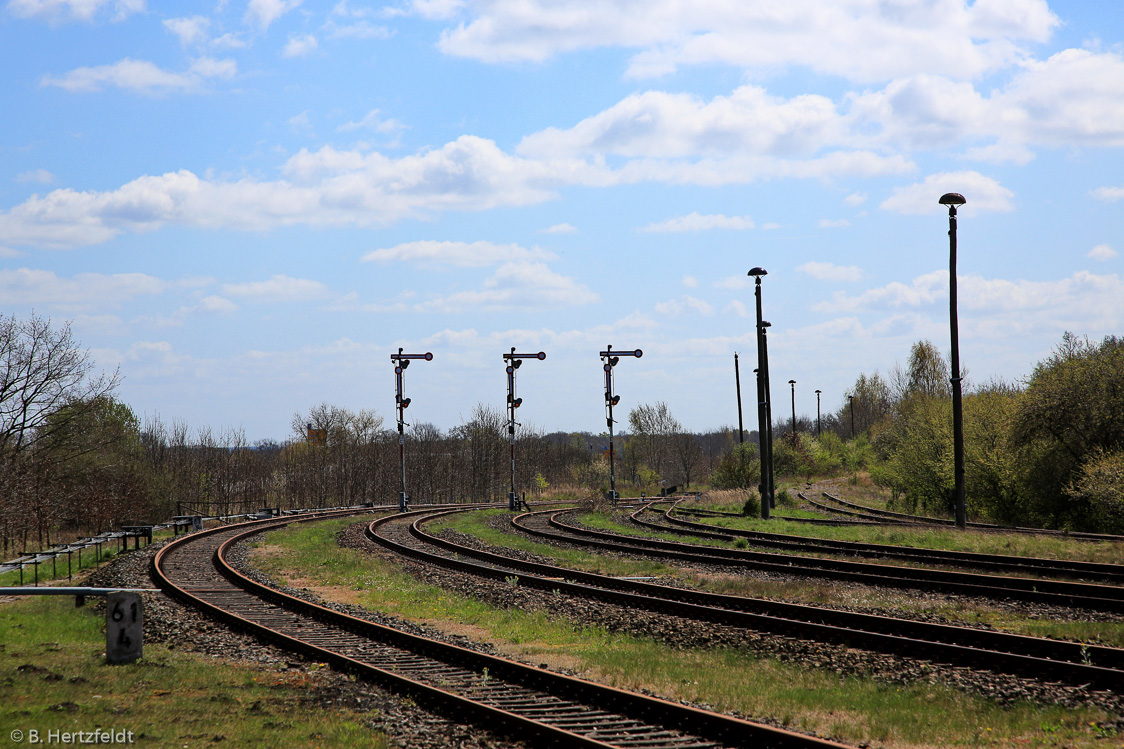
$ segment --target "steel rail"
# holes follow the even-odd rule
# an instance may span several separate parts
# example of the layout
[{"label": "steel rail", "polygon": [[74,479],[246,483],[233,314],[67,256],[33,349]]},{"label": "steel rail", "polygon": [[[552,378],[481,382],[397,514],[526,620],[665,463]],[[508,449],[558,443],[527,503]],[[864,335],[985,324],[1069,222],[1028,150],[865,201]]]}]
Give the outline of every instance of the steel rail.
[{"label": "steel rail", "polygon": [[723,528],[673,517],[673,513],[681,512],[681,508],[673,507],[663,513],[664,518],[675,526],[665,526],[643,520],[636,516],[660,502],[655,502],[634,512],[631,517],[639,525],[673,533],[695,534],[752,539],[757,544],[774,548],[785,548],[803,551],[816,551],[882,558],[890,558],[988,569],[1072,576],[1120,584],[1124,582],[1124,566],[1116,564],[943,550],[885,544],[839,541],[733,528]]},{"label": "steel rail", "polygon": [[[1010,577],[810,557],[719,547],[710,547],[629,536],[570,525],[557,518],[568,511],[555,512],[548,521],[551,526],[572,534],[597,539],[598,545],[618,551],[626,551],[690,562],[731,565],[786,574],[828,578],[863,584],[961,594],[987,598],[1003,598],[1118,613],[1124,612],[1124,587],[1043,579]],[[571,542],[576,540],[519,525],[526,532]]]},{"label": "steel rail", "polygon": [[[386,627],[295,598],[251,580],[230,566],[225,557],[234,544],[258,533],[294,522],[309,522],[343,514],[264,521],[247,528],[220,528],[184,537],[161,550],[153,562],[154,576],[169,595],[199,608],[222,621],[292,650],[391,687],[443,713],[557,746],[591,747],[662,746],[691,749],[717,746],[800,749],[839,749],[844,745],[581,680]],[[221,578],[176,559],[177,551],[213,536],[202,553],[209,555]],[[426,682],[426,674],[441,680],[469,682],[471,694],[454,692]],[[376,665],[387,648],[402,650],[407,656],[390,667]],[[389,516],[389,520],[426,514],[428,509]],[[640,722],[671,729],[647,730]],[[178,582],[168,570],[181,572]]]},{"label": "steel rail", "polygon": [[[1111,534],[1103,534],[1086,532],[1012,526],[1004,526],[996,524],[973,522],[968,522],[966,526],[980,530],[1057,536],[1082,540],[1101,541],[1124,541],[1124,536]],[[821,492],[822,496],[843,505],[877,517],[886,517],[916,522],[955,526],[955,520],[935,518],[872,508],[845,500],[825,492]]]},{"label": "steel rail", "polygon": [[[418,539],[459,555],[456,559],[414,548],[378,534],[375,529],[394,518],[373,522],[366,533],[370,539],[401,554],[463,572],[494,579],[507,579],[515,573],[516,582],[545,590],[562,590],[574,595],[652,611],[806,639],[834,642],[866,649],[1044,679],[1119,691],[1124,690],[1124,650],[1101,646],[848,612],[804,605],[703,592],[615,578],[544,564],[521,561],[448,541],[421,530],[420,524],[451,514],[444,512],[432,514],[412,523],[409,531]],[[467,561],[460,556],[482,560],[485,564]]]}]

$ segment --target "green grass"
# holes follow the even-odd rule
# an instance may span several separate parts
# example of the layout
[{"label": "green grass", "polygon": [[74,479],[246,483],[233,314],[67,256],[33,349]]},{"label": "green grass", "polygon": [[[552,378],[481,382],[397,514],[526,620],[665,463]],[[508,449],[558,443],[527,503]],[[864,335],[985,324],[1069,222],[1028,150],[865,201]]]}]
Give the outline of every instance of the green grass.
[{"label": "green grass", "polygon": [[[841,677],[830,671],[800,666],[732,649],[694,649],[671,651],[655,641],[611,633],[597,627],[575,627],[571,622],[534,611],[500,609],[418,581],[380,557],[337,546],[335,535],[352,520],[338,520],[270,532],[253,557],[255,565],[277,579],[315,588],[322,595],[492,641],[501,651],[531,660],[560,663],[587,676],[622,688],[649,689],[665,697],[703,702],[724,710],[737,710],[752,717],[773,717],[792,727],[824,733],[847,743],[869,742],[883,747],[960,746],[1013,747],[1107,747],[1100,725],[1116,719],[1097,709],[1050,707],[1019,703],[1006,707],[935,683],[899,687],[857,677]],[[527,548],[539,552],[540,543]]]},{"label": "green grass", "polygon": [[306,747],[333,746],[387,747],[386,738],[364,726],[362,716],[350,711],[321,709],[304,703],[317,680],[316,673],[276,672],[215,660],[146,642],[144,658],[129,665],[105,665],[104,617],[87,606],[76,610],[70,597],[34,597],[0,605],[0,737],[9,742],[12,730],[25,731],[38,730],[41,743],[47,744],[48,731],[69,732],[103,730],[132,731],[137,747],[267,746]]},{"label": "green grass", "polygon": [[971,530],[962,531],[951,529],[918,529],[884,526],[871,527],[849,526],[818,526],[773,519],[766,520],[744,517],[692,518],[716,529],[737,529],[843,541],[884,544],[957,551],[1109,563],[1119,563],[1124,557],[1124,542],[1093,542],[1053,537],[1014,533],[994,533]]}]

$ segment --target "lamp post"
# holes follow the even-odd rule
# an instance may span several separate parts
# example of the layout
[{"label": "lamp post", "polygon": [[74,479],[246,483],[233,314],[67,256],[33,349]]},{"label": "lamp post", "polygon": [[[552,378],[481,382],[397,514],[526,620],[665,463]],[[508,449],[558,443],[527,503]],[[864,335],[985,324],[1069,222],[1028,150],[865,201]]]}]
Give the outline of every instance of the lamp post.
[{"label": "lamp post", "polygon": [[768,374],[766,360],[765,328],[767,324],[763,321],[761,287],[761,278],[767,274],[766,270],[760,267],[755,267],[746,274],[755,277],[756,322],[756,335],[758,360],[757,379],[759,429],[759,442],[761,466],[759,490],[761,501],[761,515],[763,519],[769,519],[771,480],[771,441],[770,418],[768,403]]},{"label": "lamp post", "polygon": [[513,346],[510,352],[502,355],[507,364],[506,368],[508,389],[507,399],[509,416],[509,424],[508,428],[510,447],[511,487],[509,495],[509,510],[516,512],[519,508],[519,501],[515,486],[515,410],[521,406],[522,398],[516,398],[516,371],[521,365],[523,359],[532,359],[545,360],[546,356],[545,352],[539,352],[535,354],[518,354]]},{"label": "lamp post", "polygon": [[796,440],[796,424],[795,401],[795,387],[796,381],[790,378],[789,383],[791,388],[792,400],[792,441],[795,446]]},{"label": "lamp post", "polygon": [[849,403],[850,416],[851,432],[851,436],[853,440],[855,436],[854,414],[853,395],[848,395]]},{"label": "lamp post", "polygon": [[950,262],[950,326],[952,347],[951,362],[951,377],[953,404],[954,472],[955,490],[955,512],[957,528],[966,529],[966,508],[962,405],[962,380],[959,359],[957,306],[957,279],[956,274],[957,252],[957,206],[965,204],[965,198],[957,193],[947,193],[940,198],[939,203],[948,206],[949,216]]},{"label": "lamp post", "polygon": [[821,400],[821,390],[817,389],[815,391],[817,398],[817,438],[821,437],[821,410],[820,406]]},{"label": "lamp post", "polygon": [[769,372],[768,341],[767,333],[772,324],[766,320],[761,323],[762,341],[762,351],[764,356],[763,369],[767,439],[768,492],[768,504],[770,509],[775,508],[776,495],[775,478],[775,469],[773,443],[773,423],[771,407],[771,390]]}]

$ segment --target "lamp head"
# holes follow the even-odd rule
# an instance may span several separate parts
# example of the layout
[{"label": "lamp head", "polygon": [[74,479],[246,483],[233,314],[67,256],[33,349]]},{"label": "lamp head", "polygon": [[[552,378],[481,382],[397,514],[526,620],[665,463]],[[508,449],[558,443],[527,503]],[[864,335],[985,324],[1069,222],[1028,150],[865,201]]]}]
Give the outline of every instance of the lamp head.
[{"label": "lamp head", "polygon": [[966,199],[960,193],[946,193],[940,198],[939,203],[942,205],[959,206],[966,203]]},{"label": "lamp head", "polygon": [[793,379],[791,379],[788,381],[790,385],[793,385],[797,382]]},{"label": "lamp head", "polygon": [[759,278],[763,276],[767,275],[767,271],[760,267],[755,267],[748,271],[747,275],[754,276]]}]

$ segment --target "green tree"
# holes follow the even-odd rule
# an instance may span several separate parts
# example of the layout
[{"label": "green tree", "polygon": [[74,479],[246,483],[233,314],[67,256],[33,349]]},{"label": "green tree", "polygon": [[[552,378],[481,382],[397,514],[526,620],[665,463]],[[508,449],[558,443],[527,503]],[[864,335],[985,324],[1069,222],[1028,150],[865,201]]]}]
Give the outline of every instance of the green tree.
[{"label": "green tree", "polygon": [[1013,420],[1013,442],[1019,448],[1023,490],[1031,501],[1031,508],[1055,525],[1070,524],[1076,527],[1096,529],[1097,515],[1088,502],[1079,499],[1088,495],[1081,490],[1083,465],[1089,460],[1124,449],[1124,340],[1110,335],[1097,345],[1067,332],[1051,357],[1037,366],[1032,374]]}]

